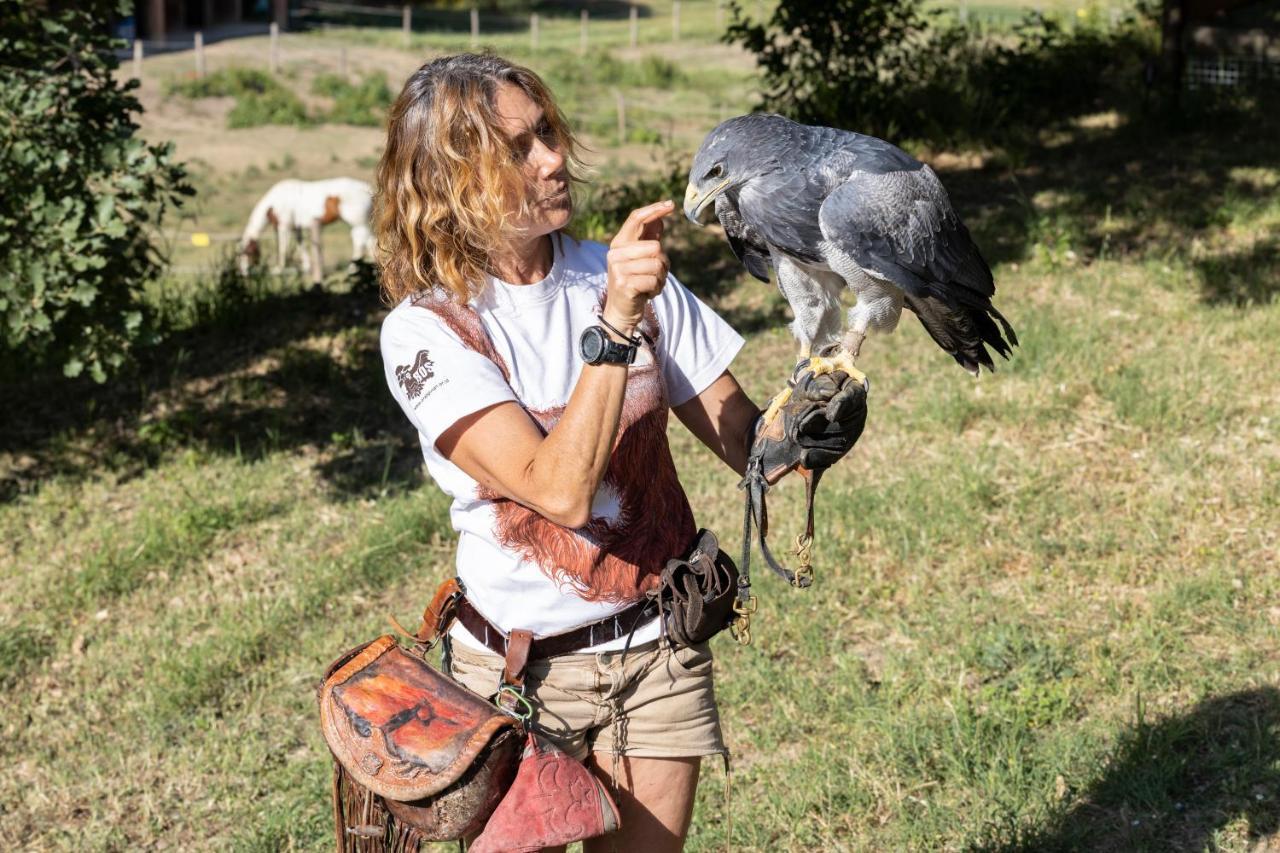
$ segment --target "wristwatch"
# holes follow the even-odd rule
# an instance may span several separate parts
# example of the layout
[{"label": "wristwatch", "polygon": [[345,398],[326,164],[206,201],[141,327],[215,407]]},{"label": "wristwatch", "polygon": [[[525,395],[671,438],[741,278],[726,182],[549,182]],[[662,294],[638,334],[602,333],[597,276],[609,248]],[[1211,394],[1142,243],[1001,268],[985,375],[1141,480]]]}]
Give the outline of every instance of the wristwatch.
[{"label": "wristwatch", "polygon": [[625,344],[619,343],[611,339],[606,331],[600,326],[592,326],[585,329],[580,338],[580,354],[584,362],[589,365],[608,364],[618,364],[629,365],[634,362],[638,346],[633,343]]}]

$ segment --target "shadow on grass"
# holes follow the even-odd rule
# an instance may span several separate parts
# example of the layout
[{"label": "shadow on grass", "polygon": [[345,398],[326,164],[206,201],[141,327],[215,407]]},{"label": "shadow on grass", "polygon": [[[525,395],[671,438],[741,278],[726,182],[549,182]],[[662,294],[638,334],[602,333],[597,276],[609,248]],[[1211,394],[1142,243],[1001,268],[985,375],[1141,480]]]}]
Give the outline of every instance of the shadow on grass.
[{"label": "shadow on grass", "polygon": [[1243,832],[1251,845],[1280,830],[1280,689],[1263,687],[1205,699],[1189,711],[1149,724],[1141,722],[1123,738],[1102,778],[1081,795],[1059,819],[1019,845],[984,849],[1006,853],[1017,851],[1199,851],[1219,848],[1219,831]]},{"label": "shadow on grass", "polygon": [[[48,476],[83,477],[102,470],[135,475],[177,450],[258,458],[272,452],[306,447],[315,452],[317,468],[338,495],[365,495],[413,485],[422,476],[415,439],[386,390],[373,327],[381,310],[368,288],[345,295],[325,292],[257,297],[143,355],[138,370],[105,386],[43,376],[4,386],[5,406],[0,421],[0,502],[33,490]],[[1209,305],[1267,304],[1280,294],[1280,241],[1264,227],[1280,217],[1280,148],[1271,143],[1280,127],[1279,112],[1203,121],[1174,133],[1164,123],[1142,120],[1081,122],[1027,150],[970,167],[938,166],[954,201],[992,263],[1042,255],[1136,258],[1187,257],[1201,278],[1201,297]],[[741,267],[718,232],[675,221],[669,245],[673,268],[703,300],[715,305],[742,277]],[[600,198],[618,213],[671,193],[684,184],[681,170],[673,164],[661,179],[633,182]],[[726,309],[726,318],[744,335],[785,324],[790,316],[775,299],[763,308]]]},{"label": "shadow on grass", "polygon": [[341,496],[361,496],[409,487],[419,482],[421,458],[415,438],[386,389],[375,330],[381,311],[376,294],[363,289],[345,295],[322,291],[265,296],[240,305],[205,324],[177,334],[143,357],[134,372],[100,386],[86,380],[40,377],[4,387],[6,416],[0,420],[0,501],[10,501],[52,476],[80,478],[108,471],[134,477],[177,451],[257,460],[275,452],[309,448],[329,485]]},{"label": "shadow on grass", "polygon": [[1240,305],[1265,304],[1275,300],[1280,292],[1280,240],[1269,236],[1248,247],[1214,254],[1195,262],[1200,277],[1203,297],[1209,303]]},{"label": "shadow on grass", "polygon": [[1100,116],[1044,138],[1035,147],[993,158],[978,167],[951,167],[943,158],[937,171],[990,263],[1018,261],[1037,256],[1084,261],[1102,257],[1187,258],[1200,275],[1202,299],[1209,304],[1268,303],[1280,295],[1274,237],[1244,249],[1252,222],[1273,220],[1280,205],[1280,148],[1272,144],[1280,124],[1273,110],[1206,114],[1173,128],[1166,119],[1136,114],[1126,120]]},{"label": "shadow on grass", "polygon": [[[49,374],[0,386],[7,403],[0,421],[0,503],[37,490],[41,482],[53,477],[80,479],[108,472],[129,479],[180,453],[257,460],[279,452],[302,452],[338,498],[367,497],[413,488],[423,481],[421,452],[415,435],[386,388],[376,330],[383,312],[370,276],[348,294],[315,289],[300,293],[240,293],[233,272],[211,288],[231,287],[231,292],[209,298],[213,307],[193,328],[171,335],[162,345],[141,354],[135,370],[104,385]],[[672,242],[675,268],[703,271],[700,297],[714,304],[738,275],[738,261],[713,235],[697,231]],[[728,318],[746,333],[790,318],[743,315]]]}]

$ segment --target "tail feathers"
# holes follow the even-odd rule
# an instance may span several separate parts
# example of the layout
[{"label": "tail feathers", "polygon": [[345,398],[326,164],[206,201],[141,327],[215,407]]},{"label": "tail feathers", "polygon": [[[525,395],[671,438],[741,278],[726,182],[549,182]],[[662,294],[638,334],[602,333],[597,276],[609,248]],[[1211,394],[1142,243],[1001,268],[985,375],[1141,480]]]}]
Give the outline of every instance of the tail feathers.
[{"label": "tail feathers", "polygon": [[976,376],[983,365],[991,372],[995,369],[988,347],[1007,359],[1011,354],[1011,347],[1018,344],[1017,337],[1008,321],[984,298],[974,298],[951,304],[938,296],[905,294],[906,305],[917,315],[925,329],[940,347],[947,352],[966,370]]}]

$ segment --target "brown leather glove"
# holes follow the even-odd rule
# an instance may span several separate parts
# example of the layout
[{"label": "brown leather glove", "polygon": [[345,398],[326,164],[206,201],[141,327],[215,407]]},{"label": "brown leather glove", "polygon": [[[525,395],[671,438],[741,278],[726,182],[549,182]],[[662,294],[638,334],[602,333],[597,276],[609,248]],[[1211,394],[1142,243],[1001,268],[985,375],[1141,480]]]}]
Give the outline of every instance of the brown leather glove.
[{"label": "brown leather glove", "polygon": [[836,462],[851,450],[864,430],[867,413],[867,389],[842,371],[815,376],[807,369],[807,360],[798,365],[788,385],[792,394],[772,422],[765,426],[762,413],[753,427],[749,461],[759,461],[761,474],[770,486],[786,474],[801,467],[810,471],[823,470]]},{"label": "brown leather glove", "polygon": [[784,566],[774,557],[767,544],[768,518],[766,494],[770,487],[790,471],[800,470],[806,481],[806,525],[802,540],[807,543],[812,541],[814,526],[814,498],[821,475],[852,448],[862,433],[867,415],[867,387],[841,371],[815,377],[805,361],[798,365],[788,383],[790,396],[768,424],[762,414],[753,426],[745,476],[739,486],[746,492],[743,532],[743,554],[739,569],[738,601],[745,609],[750,599],[750,545],[752,526],[758,531],[758,542],[766,564],[789,584],[804,588],[813,581],[807,555],[802,558],[801,571],[794,572]]}]

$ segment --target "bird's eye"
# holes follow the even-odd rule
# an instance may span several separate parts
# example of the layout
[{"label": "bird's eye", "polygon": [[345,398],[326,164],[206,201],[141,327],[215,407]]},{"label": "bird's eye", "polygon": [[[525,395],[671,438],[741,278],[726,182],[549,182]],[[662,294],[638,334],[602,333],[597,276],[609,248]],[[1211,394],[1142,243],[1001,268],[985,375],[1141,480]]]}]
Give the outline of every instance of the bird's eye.
[{"label": "bird's eye", "polygon": [[705,174],[704,178],[712,179],[720,177],[723,173],[723,166],[720,164],[716,164]]}]

